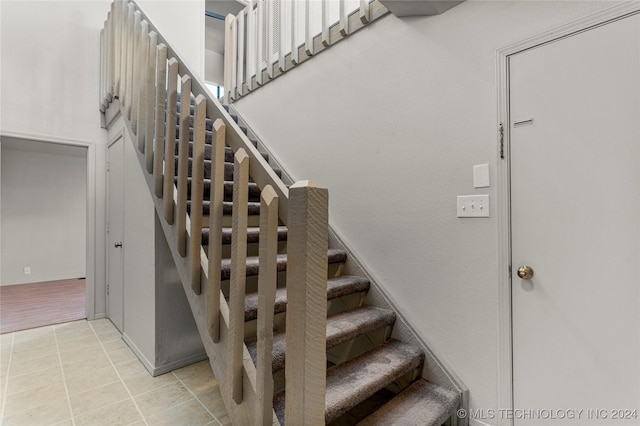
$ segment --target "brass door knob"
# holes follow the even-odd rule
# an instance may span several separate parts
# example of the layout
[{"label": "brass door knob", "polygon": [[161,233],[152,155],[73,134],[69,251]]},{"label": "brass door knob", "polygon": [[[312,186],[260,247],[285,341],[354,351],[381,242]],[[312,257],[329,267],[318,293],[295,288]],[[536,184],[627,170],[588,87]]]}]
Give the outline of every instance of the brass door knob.
[{"label": "brass door knob", "polygon": [[529,266],[524,265],[518,268],[517,273],[518,277],[524,280],[529,280],[533,277],[534,273],[533,269]]}]

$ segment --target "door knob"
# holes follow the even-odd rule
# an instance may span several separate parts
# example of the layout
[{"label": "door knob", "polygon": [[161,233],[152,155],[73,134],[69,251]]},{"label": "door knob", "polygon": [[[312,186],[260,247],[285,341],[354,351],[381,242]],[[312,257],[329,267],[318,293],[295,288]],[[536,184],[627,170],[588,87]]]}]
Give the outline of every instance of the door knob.
[{"label": "door knob", "polygon": [[524,265],[518,268],[517,273],[518,277],[524,280],[529,280],[534,276],[534,272],[532,268],[532,267]]},{"label": "door knob", "polygon": [[122,247],[122,242],[116,242],[114,245],[115,249],[116,248]]}]

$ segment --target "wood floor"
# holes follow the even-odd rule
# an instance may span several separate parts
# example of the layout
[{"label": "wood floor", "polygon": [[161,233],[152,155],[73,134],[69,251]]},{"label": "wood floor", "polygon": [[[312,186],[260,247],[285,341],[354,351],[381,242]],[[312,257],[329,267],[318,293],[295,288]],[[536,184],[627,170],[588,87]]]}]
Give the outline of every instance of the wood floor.
[{"label": "wood floor", "polygon": [[77,320],[86,318],[85,305],[85,279],[70,279],[30,284],[0,286],[0,334]]}]

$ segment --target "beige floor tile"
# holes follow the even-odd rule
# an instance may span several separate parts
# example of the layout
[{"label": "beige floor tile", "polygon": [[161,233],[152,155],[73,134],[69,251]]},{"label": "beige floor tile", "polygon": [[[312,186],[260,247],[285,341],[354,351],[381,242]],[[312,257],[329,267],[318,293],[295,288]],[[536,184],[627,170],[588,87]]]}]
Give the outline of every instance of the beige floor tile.
[{"label": "beige floor tile", "polygon": [[81,338],[95,337],[93,330],[89,327],[81,329],[63,329],[59,331],[56,331],[56,336],[58,343]]},{"label": "beige floor tile", "polygon": [[67,379],[81,375],[91,374],[95,370],[111,366],[110,362],[105,353],[101,355],[92,358],[88,358],[71,364],[67,364],[63,365],[64,374]]},{"label": "beige floor tile", "polygon": [[109,341],[121,339],[122,337],[121,333],[116,330],[118,329],[113,329],[115,330],[110,330],[102,332],[103,331],[97,331],[96,333],[98,337],[101,342],[107,342]]},{"label": "beige floor tile", "polygon": [[75,422],[76,426],[123,426],[142,421],[142,418],[131,399],[127,399],[116,403],[99,408],[97,410],[75,417]]},{"label": "beige floor tile", "polygon": [[62,368],[58,365],[54,366],[54,367],[39,371],[14,377],[8,382],[7,395],[20,392],[39,387],[51,385],[59,382],[63,383]]},{"label": "beige floor tile", "polygon": [[46,327],[41,327],[27,330],[23,330],[15,333],[14,343],[18,343],[27,342],[33,341],[45,338],[53,338],[55,335],[53,326],[44,326]]},{"label": "beige floor tile", "polygon": [[227,415],[227,413],[221,393],[219,384],[217,384],[208,389],[203,389],[199,392],[194,392],[197,398],[215,417],[219,419]]},{"label": "beige floor tile", "polygon": [[11,415],[22,411],[31,409],[46,403],[46,402],[60,400],[62,404],[67,404],[65,388],[63,381],[59,381],[53,384],[45,386],[41,386],[12,394],[6,396],[4,411],[5,415]]},{"label": "beige floor tile", "polygon": [[70,395],[70,402],[75,417],[98,409],[111,404],[129,399],[129,396],[124,386],[121,382],[118,382],[100,387],[84,392],[72,395]]},{"label": "beige floor tile", "polygon": [[155,377],[151,376],[146,370],[145,372],[123,379],[131,394],[135,396],[164,386],[168,384],[177,382],[177,379],[170,373]]},{"label": "beige floor tile", "polygon": [[60,352],[60,356],[62,365],[64,365],[81,362],[84,360],[98,357],[102,357],[106,355],[101,345],[92,345],[73,351]]},{"label": "beige floor tile", "polygon": [[227,414],[223,415],[225,416],[219,417],[217,418],[218,424],[221,426],[233,426],[233,424]]},{"label": "beige floor tile", "polygon": [[136,360],[123,363],[115,365],[115,367],[118,372],[123,379],[143,373],[149,374],[145,367],[136,359]]},{"label": "beige floor tile", "polygon": [[90,328],[89,322],[85,320],[80,320],[54,325],[53,327],[56,333],[63,331],[70,330],[82,330]]},{"label": "beige floor tile", "polygon": [[94,370],[89,374],[83,374],[74,376],[67,378],[66,383],[69,394],[72,395],[94,389],[102,386],[120,381],[115,369],[110,365],[106,367]]},{"label": "beige floor tile", "polygon": [[148,392],[135,396],[134,398],[140,409],[145,417],[149,417],[174,406],[184,403],[193,398],[193,396],[179,381]]},{"label": "beige floor tile", "polygon": [[[24,339],[19,341],[14,341],[13,346],[12,352],[14,353],[21,353],[21,352],[38,350],[49,347],[56,347],[56,341],[55,336],[52,332],[50,335],[36,336],[30,339]],[[19,333],[16,337],[16,340],[18,339]]]},{"label": "beige floor tile", "polygon": [[13,341],[15,333],[8,333],[4,334],[0,334],[0,347],[5,347],[3,346],[11,345]]},{"label": "beige floor tile", "polygon": [[89,346],[95,345],[99,345],[99,341],[95,335],[91,334],[91,335],[82,336],[77,338],[67,340],[59,341],[58,343],[58,347],[61,352],[75,351],[83,348]]},{"label": "beige floor tile", "polygon": [[11,415],[5,416],[2,420],[3,426],[29,426],[50,425],[58,423],[71,418],[68,402],[61,403],[60,400],[46,402],[43,405]]},{"label": "beige floor tile", "polygon": [[13,350],[11,355],[11,359],[12,363],[14,362],[25,361],[43,357],[49,355],[56,355],[58,352],[57,346],[55,344],[53,345],[43,346],[43,347],[26,350]]},{"label": "beige floor tile", "polygon": [[213,376],[210,364],[208,359],[181,368],[172,372],[180,379],[191,378],[201,376]]},{"label": "beige floor tile", "polygon": [[21,375],[49,369],[59,365],[59,358],[57,353],[39,357],[18,358],[12,359],[8,373],[8,377],[10,378]]},{"label": "beige floor tile", "polygon": [[121,339],[116,339],[118,340],[107,341],[109,342],[103,342],[103,346],[105,351],[108,353],[122,349],[127,348],[128,348],[127,344]]},{"label": "beige floor tile", "polygon": [[122,349],[108,353],[108,357],[110,358],[114,365],[115,365],[135,360],[137,360],[136,355],[132,352],[130,348],[127,347]]},{"label": "beige floor tile", "polygon": [[110,320],[106,319],[99,319],[101,320],[92,321],[89,323],[92,328],[97,332],[101,332],[109,330],[116,330],[117,332],[117,329]]},{"label": "beige floor tile", "polygon": [[53,425],[51,426],[72,426],[74,425],[73,420],[69,419],[63,421],[62,422],[56,423]]},{"label": "beige floor tile", "polygon": [[174,407],[147,418],[147,424],[155,426],[171,426],[178,425],[201,426],[211,423],[214,419],[203,407],[197,400],[193,399],[185,403]]}]

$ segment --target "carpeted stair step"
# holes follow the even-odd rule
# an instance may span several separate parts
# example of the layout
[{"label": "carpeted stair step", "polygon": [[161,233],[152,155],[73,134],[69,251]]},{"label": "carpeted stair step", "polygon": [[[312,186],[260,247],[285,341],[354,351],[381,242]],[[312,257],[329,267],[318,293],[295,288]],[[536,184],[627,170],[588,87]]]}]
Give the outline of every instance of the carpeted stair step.
[{"label": "carpeted stair step", "polygon": [[[249,193],[249,201],[259,201],[260,197],[260,190],[257,184],[250,181],[248,185]],[[226,199],[231,200],[233,193],[233,181],[224,181],[224,194]],[[204,179],[204,193],[203,197],[206,199],[210,199],[211,179]],[[193,178],[189,177],[187,186],[188,196],[192,195],[191,194],[191,187],[192,179]],[[175,177],[173,182],[177,185],[177,179],[179,178]]]},{"label": "carpeted stair step", "polygon": [[[247,227],[247,243],[255,243],[259,242],[260,227]],[[232,238],[232,228],[224,227],[226,228],[222,228],[222,244],[231,244]],[[278,241],[286,241],[287,237],[288,228],[285,226],[278,226],[277,234],[278,236]],[[209,244],[209,229],[205,227],[202,231],[202,245],[205,246]]]},{"label": "carpeted stair step", "polygon": [[358,424],[360,426],[394,425],[399,426],[413,425],[440,426],[450,417],[461,401],[461,395],[457,392],[420,379],[408,387]]},{"label": "carpeted stair step", "polygon": [[[206,130],[205,133],[205,144],[212,144],[213,138],[213,132]],[[194,141],[194,133],[193,128],[189,127],[189,141]],[[180,125],[176,125],[176,132],[175,136],[178,140],[180,136]],[[258,141],[252,138],[249,138],[250,141],[256,148],[258,144]],[[241,126],[241,130],[246,134],[246,128],[242,127]]]},{"label": "carpeted stair step", "polygon": [[[210,118],[206,118],[205,121],[205,127],[207,131],[212,131],[213,129],[213,122]],[[190,117],[189,124],[190,128],[193,128],[195,124],[195,117],[193,112],[190,113]],[[176,123],[178,127],[181,123],[181,119],[180,121],[181,115],[181,114],[179,110],[178,108],[177,121]]]},{"label": "carpeted stair step", "polygon": [[[367,292],[370,287],[370,282],[365,278],[357,276],[345,275],[327,279],[327,300],[331,300],[357,293]],[[257,319],[258,303],[258,293],[248,293],[245,298],[245,321],[251,321]],[[275,314],[286,312],[287,304],[287,295],[286,288],[277,288],[274,311]]]},{"label": "carpeted stair step", "polygon": [[[332,367],[327,370],[325,423],[329,423],[391,383],[410,372],[421,367],[425,355],[416,347],[392,339],[382,345],[378,346],[367,352],[344,363]],[[274,409],[280,421],[284,426],[285,394],[282,390],[274,398]]]},{"label": "carpeted stair step", "polygon": [[[248,202],[248,216],[256,216],[260,214],[260,202]],[[225,201],[223,204],[223,215],[231,215],[233,208],[233,203],[229,201]],[[210,216],[210,201],[204,199],[203,204],[203,216]],[[191,209],[191,200],[188,200],[187,211],[190,215]]]},{"label": "carpeted stair step", "polygon": [[[224,179],[229,181],[233,181],[234,163],[232,162],[224,162]],[[211,177],[212,164],[211,160],[204,159],[204,179],[210,179]],[[192,177],[193,160],[192,158],[188,158],[188,175]],[[179,157],[175,157],[175,170],[178,170]],[[281,177],[281,171],[278,169],[272,169],[278,177]]]},{"label": "carpeted stair step", "polygon": [[[328,255],[328,264],[344,263],[347,259],[347,255],[345,251],[337,249],[329,249],[327,253]],[[259,256],[252,256],[247,258],[246,263],[246,276],[257,276],[259,271]],[[221,280],[227,280],[230,278],[231,266],[231,259],[223,259],[221,265]],[[287,254],[277,254],[277,272],[285,271],[287,266]]]},{"label": "carpeted stair step", "polygon": [[[337,314],[327,318],[327,330],[326,345],[327,349],[331,348],[351,340],[359,336],[394,324],[396,316],[393,311],[370,306],[366,306]],[[280,331],[274,335],[273,346],[272,373],[277,373],[285,368],[286,343],[286,335],[284,331]],[[257,362],[257,342],[255,339],[245,343],[255,365]]]},{"label": "carpeted stair step", "polygon": [[[234,159],[234,152],[228,145],[225,149],[225,162],[233,163]],[[205,149],[204,156],[206,160],[212,160],[212,145],[206,144],[204,148]],[[175,150],[174,152],[176,156],[179,154],[179,142],[176,138],[175,146]],[[189,157],[193,157],[193,142],[189,142]],[[269,157],[267,153],[261,153],[264,159],[268,161]]]}]

